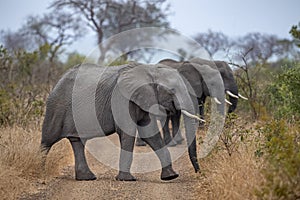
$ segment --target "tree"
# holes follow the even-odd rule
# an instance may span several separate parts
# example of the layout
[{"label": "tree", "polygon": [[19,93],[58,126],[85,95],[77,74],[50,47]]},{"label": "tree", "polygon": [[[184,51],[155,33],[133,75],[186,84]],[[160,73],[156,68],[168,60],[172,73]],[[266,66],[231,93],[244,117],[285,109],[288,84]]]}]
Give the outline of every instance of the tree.
[{"label": "tree", "polygon": [[166,27],[169,25],[166,18],[167,14],[168,6],[165,6],[165,0],[142,1],[134,0],[64,0],[54,0],[51,6],[54,10],[64,9],[68,10],[72,15],[84,19],[90,29],[96,33],[97,37],[97,41],[100,53],[99,61],[104,62],[106,52],[110,49],[111,44],[104,45],[102,42],[107,38],[113,35],[132,28],[151,26],[161,26]]},{"label": "tree", "polygon": [[53,74],[57,67],[58,57],[63,51],[63,47],[72,44],[75,40],[83,35],[85,30],[81,23],[81,20],[73,17],[69,14],[64,12],[58,11],[55,11],[45,14],[41,17],[37,16],[29,16],[25,25],[23,29],[26,35],[31,35],[37,47],[43,47],[42,52],[44,56],[45,61],[49,61],[43,64],[48,65],[46,69],[47,73],[47,82],[50,83],[50,80],[54,78]]},{"label": "tree", "polygon": [[53,60],[58,54],[64,45],[69,45],[84,34],[84,29],[81,23],[80,19],[76,19],[68,14],[64,12],[56,11],[52,11],[54,12],[47,13],[42,16],[29,16],[26,21],[26,22],[21,28],[14,32],[10,31],[2,31],[1,39],[7,49],[12,50],[16,50],[21,49],[25,50],[30,51],[38,50],[39,47],[47,44],[51,47],[50,50],[50,60]]},{"label": "tree", "polygon": [[235,51],[237,51],[236,59],[242,61],[244,59],[246,59],[248,63],[254,63],[252,64],[261,63],[265,63],[271,59],[281,59],[288,56],[291,49],[291,44],[289,40],[279,38],[275,35],[265,34],[254,32],[255,33],[250,33],[240,38],[235,42],[234,47]]},{"label": "tree", "polygon": [[53,74],[57,67],[58,57],[63,51],[64,46],[72,44],[77,38],[81,37],[84,33],[84,29],[82,25],[80,20],[75,18],[64,12],[56,11],[52,11],[54,12],[47,13],[42,16],[29,16],[26,21],[26,22],[20,29],[15,32],[7,31],[3,31],[1,38],[6,48],[11,51],[20,52],[39,52],[43,61],[44,72],[47,72],[46,82],[50,83],[50,79],[53,79]]},{"label": "tree", "polygon": [[299,21],[298,26],[296,25],[292,26],[292,27],[289,33],[293,36],[295,44],[300,48],[300,23]]},{"label": "tree", "polygon": [[201,33],[197,34],[194,38],[208,53],[211,58],[213,58],[215,54],[221,51],[226,51],[227,48],[230,48],[231,44],[228,37],[223,33],[221,32],[213,32],[212,30],[208,30],[208,32],[206,33]]},{"label": "tree", "polygon": [[71,15],[64,12],[57,11],[53,11],[42,16],[43,17],[36,16],[32,16],[28,17],[27,22],[25,25],[24,30],[25,34],[33,36],[37,45],[39,46],[43,45],[48,44],[50,48],[49,52],[50,56],[50,61],[51,63],[56,56],[61,52],[63,46],[72,44],[75,40],[83,35],[85,30],[82,25],[80,19],[72,17]]},{"label": "tree", "polygon": [[67,69],[74,66],[82,63],[86,58],[84,55],[77,53],[79,52],[74,51],[74,52],[68,54],[68,56],[66,62],[64,64],[65,68]]},{"label": "tree", "polygon": [[22,31],[21,31],[22,29],[19,30],[14,32],[10,30],[2,30],[0,36],[1,41],[7,50],[11,52],[15,50],[22,50],[20,49],[26,50],[30,50],[30,51],[34,50],[35,46],[32,41],[32,37],[31,37],[27,35]]},{"label": "tree", "polygon": [[275,62],[274,61],[292,57],[293,49],[290,41],[286,39],[282,39],[275,35],[264,34],[260,33],[250,33],[246,35],[239,38],[235,41],[231,51],[231,57],[229,57],[230,64],[238,68],[235,73],[237,80],[239,84],[239,89],[249,98],[249,103],[253,118],[257,119],[261,115],[260,111],[264,108],[263,98],[264,98],[261,92],[265,86],[271,81],[272,76],[268,70],[271,62]]}]

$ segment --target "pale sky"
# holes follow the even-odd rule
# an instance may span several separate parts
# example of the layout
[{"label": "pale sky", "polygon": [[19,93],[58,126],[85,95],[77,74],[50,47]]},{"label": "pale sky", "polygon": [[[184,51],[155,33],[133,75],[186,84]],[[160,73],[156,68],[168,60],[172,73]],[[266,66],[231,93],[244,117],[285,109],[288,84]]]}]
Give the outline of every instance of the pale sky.
[{"label": "pale sky", "polygon": [[[292,25],[296,25],[300,20],[300,0],[169,0],[172,14],[169,18],[172,27],[187,36],[192,36],[200,32],[205,32],[209,29],[222,32],[229,36],[241,36],[251,32],[258,32],[274,34],[284,38],[290,38],[289,31]],[[45,13],[51,0],[0,0],[0,30],[6,29],[17,30],[24,22],[27,15],[34,14],[40,14]],[[95,44],[95,38],[91,33],[90,35],[74,44],[72,47],[85,54],[87,48]]]}]

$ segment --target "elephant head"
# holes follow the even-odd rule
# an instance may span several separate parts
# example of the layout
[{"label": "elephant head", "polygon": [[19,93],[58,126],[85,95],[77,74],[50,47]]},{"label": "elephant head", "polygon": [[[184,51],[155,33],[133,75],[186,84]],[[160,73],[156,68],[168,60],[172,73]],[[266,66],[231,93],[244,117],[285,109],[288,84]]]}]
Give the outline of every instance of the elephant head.
[{"label": "elephant head", "polygon": [[120,73],[117,84],[123,96],[124,96],[143,110],[151,115],[159,116],[174,113],[178,110],[184,111],[184,119],[190,159],[196,172],[199,171],[199,167],[197,159],[196,146],[196,140],[195,136],[197,124],[194,118],[197,118],[194,104],[197,101],[192,99],[184,82],[177,70],[159,64],[155,65],[142,65],[142,64],[133,68],[125,70]]},{"label": "elephant head", "polygon": [[203,81],[203,95],[207,96],[211,96],[216,103],[219,114],[223,115],[224,113],[224,105],[225,101],[224,94],[224,85],[219,71],[210,67],[209,65],[203,64],[202,65],[195,63],[191,63],[192,67],[196,69],[199,74],[201,74]]},{"label": "elephant head", "polygon": [[225,92],[228,94],[229,94],[229,101],[230,105],[228,109],[228,113],[230,113],[234,111],[236,109],[238,101],[238,97],[239,93],[238,92],[238,88],[236,82],[234,78],[232,69],[230,68],[226,62],[222,61],[215,61],[215,63],[222,77],[224,85]]},{"label": "elephant head", "polygon": [[[224,85],[225,93],[229,95],[229,101],[225,101],[230,104],[228,111],[228,113],[234,112],[233,111],[236,109],[237,105],[239,96],[240,97],[244,99],[247,99],[238,93],[238,88],[235,80],[234,77],[232,69],[230,68],[226,62],[222,61],[212,61],[198,58],[194,58],[190,60],[190,62],[200,64],[202,65],[205,64],[209,66],[214,69],[218,70],[220,73],[223,80]],[[204,96],[209,96],[207,95],[206,95]]]},{"label": "elephant head", "polygon": [[196,62],[179,62],[169,59],[161,60],[160,63],[178,70],[180,74],[185,81],[186,85],[190,85],[189,90],[190,95],[197,97],[195,98],[200,98],[204,95],[207,96],[211,96],[219,105],[219,112],[222,113],[224,109],[222,107],[224,99],[224,95],[223,83],[222,79],[218,70],[209,66],[205,62],[204,64]]}]

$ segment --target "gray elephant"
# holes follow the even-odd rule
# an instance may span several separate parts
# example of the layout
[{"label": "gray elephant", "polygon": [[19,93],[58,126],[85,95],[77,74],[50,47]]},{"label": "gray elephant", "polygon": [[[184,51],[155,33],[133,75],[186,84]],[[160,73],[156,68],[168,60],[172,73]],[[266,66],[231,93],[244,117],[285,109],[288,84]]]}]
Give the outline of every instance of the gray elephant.
[{"label": "gray elephant", "polygon": [[[223,94],[220,89],[220,84],[225,86],[225,82],[222,73],[218,73],[219,69],[214,67],[211,67],[211,63],[207,62],[199,62],[199,59],[195,59],[190,61],[182,62],[178,62],[174,60],[170,59],[164,59],[158,63],[168,66],[177,70],[183,78],[187,82],[191,85],[192,89],[190,95],[200,100],[205,96],[212,96],[219,105],[219,112],[223,114],[224,113],[222,101],[224,100]],[[169,127],[168,122],[163,126],[163,130],[165,139],[165,142],[171,146],[182,143],[183,138],[179,129],[180,123],[180,117],[181,113],[179,110],[175,115],[169,116],[172,123],[172,134],[174,138],[173,141],[170,135]],[[220,74],[223,77],[220,80]],[[200,116],[201,114],[201,108],[200,110]],[[223,81],[223,83],[219,83]]]},{"label": "gray elephant", "polygon": [[155,151],[162,165],[161,180],[170,180],[178,177],[178,174],[173,170],[169,151],[164,145],[155,119],[159,116],[171,115],[181,110],[184,115],[184,121],[188,146],[189,156],[196,173],[200,170],[197,159],[195,135],[197,124],[194,106],[196,100],[191,99],[184,82],[176,70],[167,67],[162,65],[142,65],[130,63],[122,66],[115,66],[106,68],[91,64],[83,64],[75,67],[68,71],[59,81],[49,96],[46,105],[46,112],[42,130],[42,135],[41,146],[46,156],[52,145],[66,137],[71,143],[75,158],[75,172],[76,180],[94,180],[96,177],[89,168],[84,153],[85,144],[87,140],[96,137],[107,136],[116,132],[119,137],[121,148],[119,167],[119,172],[115,179],[123,181],[132,181],[137,180],[130,172],[133,156],[132,155],[137,128],[141,138]]},{"label": "gray elephant", "polygon": [[[170,59],[166,59],[159,62],[159,63],[177,70],[184,80],[185,80],[186,84],[190,86],[189,92],[190,96],[194,98],[199,99],[204,96],[212,96],[219,105],[218,109],[221,114],[224,114],[224,90],[223,81],[217,68],[213,68],[208,65],[201,63],[201,64],[189,62],[178,62],[174,60]],[[183,140],[183,138],[179,128],[180,124],[180,119],[181,113],[179,109],[175,114],[168,116],[166,121],[163,125],[163,131],[165,144],[169,146],[174,146],[181,143]],[[172,123],[172,130],[173,140],[172,138],[169,129],[169,119]],[[145,145],[140,139],[136,142],[138,146]],[[197,102],[195,109],[198,110],[198,104]]]},{"label": "gray elephant", "polygon": [[[225,93],[229,95],[229,101],[225,101],[229,104],[228,113],[229,113],[233,112],[236,108],[238,103],[239,96],[240,97],[244,99],[248,99],[238,93],[238,87],[234,78],[233,72],[232,70],[226,62],[222,61],[212,61],[198,58],[194,58],[189,61],[191,62],[199,64],[205,64],[210,66],[215,69],[219,70],[223,80],[225,91]],[[204,93],[199,99],[198,97],[200,108],[200,115],[203,116],[204,114],[204,105],[206,98],[210,94]]]}]

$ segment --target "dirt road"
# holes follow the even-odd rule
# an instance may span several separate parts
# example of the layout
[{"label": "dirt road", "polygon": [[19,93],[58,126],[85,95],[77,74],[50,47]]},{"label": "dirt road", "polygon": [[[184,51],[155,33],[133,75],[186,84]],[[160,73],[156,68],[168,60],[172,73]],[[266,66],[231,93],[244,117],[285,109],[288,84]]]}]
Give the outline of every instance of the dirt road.
[{"label": "dirt road", "polygon": [[[20,198],[23,199],[79,199],[200,199],[198,198],[196,188],[199,188],[199,183],[201,178],[201,174],[195,174],[186,152],[181,157],[173,163],[173,167],[180,175],[177,179],[166,182],[160,180],[160,170],[144,173],[134,173],[137,179],[137,182],[124,182],[116,181],[115,177],[117,174],[117,170],[111,168],[101,163],[93,156],[89,153],[87,153],[88,162],[90,167],[97,177],[97,180],[93,181],[76,181],[74,178],[74,166],[68,166],[64,171],[62,176],[46,184],[42,190],[37,194]],[[150,151],[150,147],[135,147],[135,152],[145,152]]]}]

